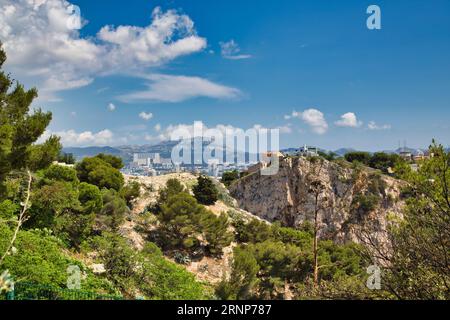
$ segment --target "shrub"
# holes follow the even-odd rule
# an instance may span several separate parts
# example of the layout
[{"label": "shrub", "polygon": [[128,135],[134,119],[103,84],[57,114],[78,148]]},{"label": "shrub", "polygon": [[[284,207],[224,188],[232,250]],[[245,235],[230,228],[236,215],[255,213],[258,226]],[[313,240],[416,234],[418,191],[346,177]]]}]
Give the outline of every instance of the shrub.
[{"label": "shrub", "polygon": [[360,194],[356,196],[355,196],[352,202],[352,211],[357,213],[360,219],[366,216],[371,212],[376,209],[376,208],[380,201],[380,199],[378,196],[371,194],[366,195],[364,194]]},{"label": "shrub", "polygon": [[105,266],[107,278],[122,289],[125,295],[134,298],[135,292],[138,291],[144,294],[146,298],[150,299],[179,300],[177,299],[192,300],[205,299],[207,296],[205,289],[200,283],[196,281],[194,275],[172,262],[166,260],[159,249],[152,243],[147,243],[143,250],[139,252],[130,247],[125,239],[115,234],[106,232],[103,236],[94,238],[86,247],[86,249],[97,251],[101,260]]},{"label": "shrub", "polygon": [[128,206],[130,207],[133,200],[139,197],[140,195],[140,186],[139,182],[135,181],[132,181],[123,187],[121,191],[120,190],[120,195],[124,198]]},{"label": "shrub", "polygon": [[373,155],[369,161],[368,165],[373,168],[376,169],[380,170],[385,174],[389,173],[389,168],[393,169],[397,164],[403,161],[401,157],[399,155],[395,154],[387,154],[382,152],[378,152]]},{"label": "shrub", "polygon": [[96,158],[100,159],[109,164],[114,168],[119,170],[123,168],[124,166],[123,160],[119,157],[114,156],[101,153],[97,155]]},{"label": "shrub", "polygon": [[329,161],[331,161],[335,160],[338,156],[336,153],[329,151],[331,152],[328,152],[318,151],[319,156],[320,156],[325,159]]},{"label": "shrub", "polygon": [[129,209],[124,199],[119,196],[115,190],[109,190],[103,189],[103,201],[104,205],[97,220],[100,224],[101,229],[105,227],[108,229],[113,230],[117,230],[123,222],[125,218],[125,216],[129,213]]},{"label": "shrub", "polygon": [[349,162],[354,162],[356,161],[363,164],[368,165],[371,158],[370,154],[367,152],[350,152],[344,155],[345,159]]},{"label": "shrub", "polygon": [[232,170],[234,171],[227,171],[223,173],[221,181],[226,187],[230,187],[233,182],[237,181],[240,177],[240,175],[238,171],[236,170]]},{"label": "shrub", "polygon": [[273,237],[272,229],[270,225],[264,222],[254,219],[247,223],[243,219],[239,219],[234,221],[233,225],[236,231],[236,237],[239,242],[248,243],[252,243],[263,242]]},{"label": "shrub", "polygon": [[233,234],[228,231],[229,225],[228,219],[227,215],[223,213],[218,217],[211,213],[212,212],[207,212],[203,218],[201,223],[204,234],[206,239],[208,243],[207,248],[210,254],[215,255],[222,255],[222,248],[229,246],[233,239]]},{"label": "shrub", "polygon": [[249,299],[252,295],[252,290],[258,282],[257,274],[259,270],[258,264],[252,253],[244,247],[236,247],[233,252],[233,258],[231,275],[229,280],[223,280],[218,286],[216,290],[216,295],[223,300],[234,300]]},{"label": "shrub", "polygon": [[219,194],[212,180],[208,177],[204,176],[200,176],[197,181],[197,185],[194,186],[193,191],[195,197],[200,204],[207,205],[213,205],[218,199]]},{"label": "shrub", "polygon": [[75,185],[79,184],[79,179],[78,179],[76,170],[72,168],[62,166],[58,165],[51,165],[50,167],[43,171],[43,182],[45,183],[49,183],[49,181],[62,181],[71,183]]},{"label": "shrub", "polygon": [[[29,231],[19,231],[16,241],[14,245],[16,249],[15,252],[7,256],[0,268],[9,270],[14,280],[18,280],[40,284],[53,285],[63,287],[67,285],[67,269],[69,265],[74,264],[78,265],[80,264],[62,254],[61,242],[56,238],[39,230],[31,230]],[[12,236],[12,231],[5,225],[0,224],[0,253],[5,252],[8,243]]]},{"label": "shrub", "polygon": [[61,152],[59,155],[57,160],[62,163],[69,164],[75,164],[76,161],[72,153],[67,153]]},{"label": "shrub", "polygon": [[114,167],[109,163],[98,157],[91,158],[86,158],[76,166],[78,177],[80,181],[89,183],[95,185],[101,189],[103,188],[112,189],[119,191],[124,184],[124,180],[122,174],[118,169]]},{"label": "shrub", "polygon": [[99,213],[103,206],[103,201],[102,194],[99,188],[96,186],[84,182],[79,185],[79,193],[78,198],[82,207],[83,212],[88,214],[91,213]]},{"label": "shrub", "polygon": [[176,195],[180,193],[187,193],[187,191],[185,187],[181,184],[179,180],[175,179],[169,179],[166,183],[165,187],[159,190],[159,193],[158,198],[156,202],[153,206],[148,208],[148,210],[152,211],[153,213],[158,214],[161,212],[161,206],[165,203],[166,203],[169,198]]},{"label": "shrub", "polygon": [[27,227],[38,228],[53,228],[56,218],[66,212],[69,212],[73,210],[79,210],[78,191],[70,182],[53,181],[47,185],[43,185],[32,193],[31,200],[32,205],[30,209],[30,218],[26,224]]}]

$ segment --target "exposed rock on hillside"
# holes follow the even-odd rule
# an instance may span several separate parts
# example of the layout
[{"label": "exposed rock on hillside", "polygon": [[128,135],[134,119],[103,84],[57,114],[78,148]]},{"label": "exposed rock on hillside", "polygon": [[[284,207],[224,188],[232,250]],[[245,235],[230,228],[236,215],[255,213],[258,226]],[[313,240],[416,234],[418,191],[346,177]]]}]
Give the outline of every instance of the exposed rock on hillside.
[{"label": "exposed rock on hillside", "polygon": [[291,227],[298,227],[306,221],[312,222],[316,208],[320,227],[319,236],[323,239],[331,239],[338,243],[350,241],[359,242],[358,236],[362,229],[368,230],[382,243],[387,241],[385,232],[389,221],[389,214],[400,215],[403,204],[400,200],[400,191],[401,181],[380,174],[368,168],[354,168],[348,163],[344,162],[340,163],[330,162],[320,158],[280,158],[280,167],[277,175],[267,176],[262,176],[259,172],[253,173],[239,180],[231,186],[231,194],[237,201],[241,208],[269,221],[280,221],[283,225]]}]

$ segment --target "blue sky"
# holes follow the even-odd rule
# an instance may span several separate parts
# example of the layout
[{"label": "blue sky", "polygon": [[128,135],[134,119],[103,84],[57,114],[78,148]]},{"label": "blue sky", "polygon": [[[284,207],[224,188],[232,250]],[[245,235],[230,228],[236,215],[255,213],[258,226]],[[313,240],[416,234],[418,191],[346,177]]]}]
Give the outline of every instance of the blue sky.
[{"label": "blue sky", "polygon": [[[64,144],[74,146],[135,144],[156,143],[179,124],[190,125],[197,120],[209,127],[224,125],[247,129],[256,125],[281,129],[281,147],[292,147],[307,143],[330,149],[345,147],[370,150],[394,149],[405,139],[410,147],[426,147],[434,137],[446,146],[450,144],[450,2],[445,0],[423,1],[273,1],[235,0],[155,1],[147,0],[105,1],[70,0],[79,7],[85,24],[77,34],[60,31],[48,13],[69,3],[62,0],[52,0],[37,9],[26,5],[26,1],[0,0],[0,7],[23,5],[8,12],[24,17],[35,9],[33,18],[37,25],[49,23],[50,32],[36,31],[45,34],[20,50],[31,52],[20,56],[13,51],[19,50],[18,39],[27,37],[27,29],[16,24],[4,14],[3,21],[12,31],[8,34],[0,34],[0,40],[5,43],[7,53],[15,58],[6,67],[27,84],[45,88],[37,105],[53,112],[55,118],[48,132],[62,135]],[[142,39],[134,38],[134,43],[123,42],[118,26],[148,28],[159,17],[162,22],[177,21],[168,43],[186,39],[174,48],[163,48],[158,44],[143,48],[149,51],[136,53],[132,46],[139,46]],[[369,30],[366,26],[366,8],[374,3],[381,8],[382,30]],[[118,55],[107,53],[114,45]],[[100,37],[99,32],[106,26],[110,26]]]}]

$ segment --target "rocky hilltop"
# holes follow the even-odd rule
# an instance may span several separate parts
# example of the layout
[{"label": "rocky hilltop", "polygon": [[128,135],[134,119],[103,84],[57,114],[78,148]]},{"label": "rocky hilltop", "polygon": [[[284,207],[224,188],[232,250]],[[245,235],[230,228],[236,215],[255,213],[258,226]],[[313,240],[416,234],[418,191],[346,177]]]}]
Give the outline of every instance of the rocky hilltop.
[{"label": "rocky hilltop", "polygon": [[321,158],[287,157],[281,157],[278,173],[270,176],[264,176],[258,171],[250,174],[234,183],[230,189],[231,194],[237,201],[241,208],[271,222],[280,221],[284,226],[297,227],[304,225],[304,221],[313,222],[317,212],[319,235],[322,239],[331,239],[338,243],[343,243],[349,241],[360,242],[361,231],[368,232],[381,243],[387,241],[385,233],[391,214],[400,216],[403,203],[400,199],[402,182],[371,169],[364,167],[354,166],[344,161],[331,162]]}]

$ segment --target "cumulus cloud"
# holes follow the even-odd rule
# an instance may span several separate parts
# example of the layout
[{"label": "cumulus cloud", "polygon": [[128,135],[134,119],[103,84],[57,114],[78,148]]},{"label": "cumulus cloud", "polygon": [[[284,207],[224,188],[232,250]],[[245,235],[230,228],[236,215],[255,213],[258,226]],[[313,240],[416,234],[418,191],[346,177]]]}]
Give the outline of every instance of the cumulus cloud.
[{"label": "cumulus cloud", "polygon": [[147,121],[153,118],[153,114],[151,113],[143,112],[142,111],[139,115],[140,118],[146,121]]},{"label": "cumulus cloud", "polygon": [[343,114],[339,120],[335,122],[335,125],[341,127],[350,127],[354,128],[359,127],[363,124],[362,123],[361,121],[358,121],[357,117],[354,112],[349,112],[344,114]]},{"label": "cumulus cloud", "polygon": [[328,130],[328,124],[322,112],[316,109],[311,108],[306,110],[302,112],[293,111],[291,115],[285,115],[285,119],[287,120],[295,118],[298,118],[311,127],[311,130],[315,133],[320,135],[325,134]]},{"label": "cumulus cloud", "polygon": [[206,39],[197,36],[193,21],[186,15],[180,15],[175,10],[170,10],[164,13],[158,6],[153,12],[152,16],[153,20],[151,24],[144,28],[133,26],[120,26],[116,28],[110,26],[106,26],[101,29],[98,34],[98,38],[112,45],[113,50],[108,56],[109,62],[121,68],[124,63],[131,66],[135,66],[143,63],[147,65],[158,65],[165,61],[172,60],[178,57],[202,50],[206,47]]},{"label": "cumulus cloud", "polygon": [[185,133],[189,136],[195,138],[203,137],[204,139],[214,138],[214,131],[220,132],[223,136],[230,135],[236,135],[240,133],[245,133],[249,129],[253,129],[257,132],[264,130],[278,129],[282,133],[291,133],[293,128],[289,125],[270,128],[257,124],[245,129],[231,125],[220,124],[209,127],[201,121],[198,121],[193,124],[171,124],[164,128],[159,127],[158,133],[157,135],[152,135],[148,134],[145,136],[145,140],[151,142],[167,141],[170,140],[179,133]]},{"label": "cumulus cloud", "polygon": [[232,39],[233,40],[231,40],[227,42],[221,42],[219,43],[221,48],[221,54],[223,58],[233,60],[237,60],[248,59],[252,57],[251,55],[245,54],[240,54],[241,50],[238,44]]},{"label": "cumulus cloud", "polygon": [[198,97],[205,97],[221,99],[231,99],[240,97],[242,93],[238,89],[214,83],[206,79],[198,77],[180,76],[157,74],[153,75],[145,76],[141,76],[149,81],[147,84],[148,88],[147,90],[138,91],[117,97],[119,100],[129,103],[139,101],[155,101],[170,102],[174,103]]},{"label": "cumulus cloud", "polygon": [[292,128],[290,124],[283,126],[276,127],[280,130],[280,133],[287,134],[293,133],[292,132]]},{"label": "cumulus cloud", "polygon": [[108,110],[111,111],[111,112],[116,110],[116,106],[112,103],[109,103],[108,106]]},{"label": "cumulus cloud", "polygon": [[59,136],[64,147],[73,147],[100,146],[104,146],[114,144],[121,142],[125,142],[123,138],[118,139],[114,136],[113,132],[108,129],[103,130],[98,132],[87,131],[81,132],[77,132],[74,130],[59,131],[55,132],[51,131],[46,131],[40,140],[44,140],[51,135]]},{"label": "cumulus cloud", "polygon": [[387,124],[381,125],[376,124],[376,122],[372,121],[371,120],[368,124],[368,129],[371,130],[387,130],[391,129],[391,125]]},{"label": "cumulus cloud", "polygon": [[77,24],[82,27],[87,22],[72,14],[72,4],[65,0],[0,0],[0,39],[8,56],[6,67],[28,85],[38,85],[42,96],[55,99],[54,92],[82,87],[90,84],[98,75],[129,73],[149,67],[159,66],[178,57],[201,51],[206,47],[206,39],[198,36],[192,20],[186,15],[173,10],[163,12],[159,7],[154,10],[149,25],[145,27],[129,26],[104,26],[95,37],[82,37],[79,31],[69,27]]}]

